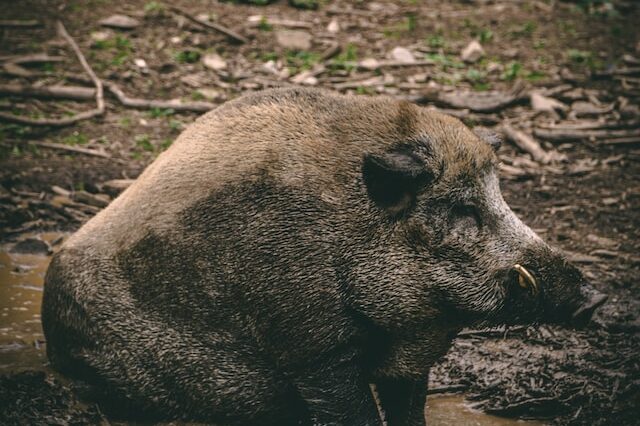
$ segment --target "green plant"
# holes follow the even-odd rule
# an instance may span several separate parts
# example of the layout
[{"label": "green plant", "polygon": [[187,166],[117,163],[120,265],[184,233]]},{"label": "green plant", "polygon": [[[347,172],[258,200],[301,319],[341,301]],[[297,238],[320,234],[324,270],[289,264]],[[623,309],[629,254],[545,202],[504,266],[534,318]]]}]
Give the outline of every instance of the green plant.
[{"label": "green plant", "polygon": [[417,18],[415,13],[410,12],[405,15],[403,20],[399,23],[386,27],[383,31],[383,33],[386,37],[397,38],[401,37],[404,33],[414,32],[417,26]]},{"label": "green plant", "polygon": [[187,49],[176,53],[174,57],[177,62],[182,63],[195,63],[199,61],[201,56],[200,51],[196,50],[189,50]]},{"label": "green plant", "polygon": [[451,55],[447,55],[439,53],[429,53],[425,55],[425,59],[433,61],[435,64],[440,65],[446,68],[448,67],[453,68],[459,69],[465,67],[464,63],[460,61],[457,57]]},{"label": "green plant", "polygon": [[520,74],[522,70],[522,65],[516,61],[511,61],[506,67],[504,72],[502,73],[501,78],[502,80],[511,81],[515,80]]},{"label": "green plant", "polygon": [[428,37],[426,41],[428,46],[432,48],[441,48],[445,46],[445,41],[443,36],[439,34],[435,34]]},{"label": "green plant", "polygon": [[306,70],[310,69],[320,60],[320,56],[318,53],[306,51],[287,51],[285,57],[287,65],[292,73],[296,73],[302,70]]},{"label": "green plant", "polygon": [[61,142],[68,145],[79,145],[86,144],[88,141],[88,137],[85,135],[76,131],[73,132],[73,133],[63,138]]},{"label": "green plant", "polygon": [[152,118],[159,118],[169,116],[175,113],[175,110],[174,110],[170,108],[162,108],[152,107],[148,113],[148,115]]},{"label": "green plant", "polygon": [[145,134],[140,134],[142,135],[137,135],[134,140],[136,144],[136,146],[144,150],[149,152],[154,151],[154,147],[150,140],[149,136]]},{"label": "green plant", "polygon": [[171,119],[173,120],[169,120],[169,124],[168,122],[169,128],[173,131],[178,131],[182,129],[183,127],[183,123],[177,120]]},{"label": "green plant", "polygon": [[493,40],[494,35],[492,31],[489,29],[482,29],[477,36],[478,36],[480,43],[484,44],[489,42]]},{"label": "green plant", "polygon": [[163,151],[170,147],[172,145],[173,141],[173,139],[165,138],[167,139],[163,139],[163,140],[160,144],[160,149]]},{"label": "green plant", "polygon": [[271,31],[272,29],[272,25],[270,24],[265,16],[262,16],[259,22],[258,26],[259,30],[264,31]]},{"label": "green plant", "polygon": [[350,71],[354,68],[354,64],[358,59],[358,53],[357,48],[353,43],[348,43],[345,47],[343,51],[332,60],[330,66],[335,68],[347,69],[345,70]]},{"label": "green plant", "polygon": [[532,21],[526,21],[525,23],[518,27],[512,30],[511,33],[513,37],[531,37],[537,27],[536,23]]},{"label": "green plant", "polygon": [[162,13],[164,10],[164,6],[163,4],[156,1],[148,1],[144,6],[144,11],[145,15],[153,15]]}]

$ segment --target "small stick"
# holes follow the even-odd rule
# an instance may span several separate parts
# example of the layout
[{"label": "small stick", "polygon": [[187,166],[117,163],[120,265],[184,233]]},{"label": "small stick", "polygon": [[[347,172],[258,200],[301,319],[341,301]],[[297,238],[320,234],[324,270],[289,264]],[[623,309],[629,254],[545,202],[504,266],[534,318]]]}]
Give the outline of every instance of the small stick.
[{"label": "small stick", "polygon": [[22,85],[0,85],[0,95],[23,97],[50,98],[59,99],[88,100],[95,98],[95,89],[81,86],[51,86],[37,87]]},{"label": "small stick", "polygon": [[175,13],[183,16],[193,22],[214,30],[226,35],[237,42],[242,43],[249,43],[249,40],[243,36],[219,24],[200,19],[193,16],[187,12],[175,6],[169,6],[168,8]]},{"label": "small stick", "polygon": [[0,57],[0,62],[9,62],[17,64],[33,63],[52,62],[60,62],[66,59],[62,56],[50,56],[45,53],[35,53],[37,54],[19,55],[14,55],[10,56]]},{"label": "small stick", "polygon": [[508,124],[503,124],[502,129],[506,136],[518,147],[531,155],[535,161],[545,164],[549,163],[551,159],[549,154],[544,150],[538,142],[529,135],[521,131],[514,128]]},{"label": "small stick", "polygon": [[0,20],[0,27],[23,28],[27,28],[41,26],[41,22],[34,20]]},{"label": "small stick", "polygon": [[105,158],[111,158],[111,155],[105,152],[87,148],[72,146],[50,142],[30,141],[29,140],[28,144],[40,147],[71,152],[100,157]]},{"label": "small stick", "polygon": [[118,100],[122,105],[129,107],[143,109],[151,108],[172,109],[176,111],[206,112],[217,107],[217,105],[212,103],[206,102],[177,103],[173,101],[156,100],[152,100],[137,98],[130,98],[114,83],[107,82],[106,84],[107,88]]},{"label": "small stick", "polygon": [[23,117],[8,113],[0,112],[0,119],[27,125],[38,126],[48,126],[61,127],[73,124],[79,121],[103,115],[105,111],[103,88],[102,83],[96,75],[86,60],[80,49],[71,36],[69,35],[61,21],[57,21],[56,25],[58,32],[67,42],[73,50],[82,66],[90,77],[96,88],[96,92],[95,96],[97,107],[91,110],[76,114],[70,117],[64,118],[34,119]]}]

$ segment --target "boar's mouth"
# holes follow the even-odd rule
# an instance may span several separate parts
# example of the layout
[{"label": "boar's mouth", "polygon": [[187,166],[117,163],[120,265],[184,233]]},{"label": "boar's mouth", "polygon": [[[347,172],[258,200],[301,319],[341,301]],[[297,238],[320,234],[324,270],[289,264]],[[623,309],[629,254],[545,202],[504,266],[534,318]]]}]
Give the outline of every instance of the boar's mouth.
[{"label": "boar's mouth", "polygon": [[595,311],[607,301],[608,296],[591,289],[590,293],[586,301],[573,312],[571,319],[571,324],[578,328],[583,328],[589,323]]},{"label": "boar's mouth", "polygon": [[[590,321],[595,311],[606,302],[608,297],[596,290],[582,279],[573,285],[579,285],[579,295],[572,301],[558,304],[546,299],[553,296],[544,293],[544,289],[534,274],[521,264],[515,264],[510,273],[510,282],[517,282],[520,291],[514,296],[522,302],[522,298],[526,299],[527,307],[521,305],[514,311],[516,318],[528,317],[534,321],[562,323],[578,328],[584,328]],[[530,315],[525,314],[528,310]]]}]

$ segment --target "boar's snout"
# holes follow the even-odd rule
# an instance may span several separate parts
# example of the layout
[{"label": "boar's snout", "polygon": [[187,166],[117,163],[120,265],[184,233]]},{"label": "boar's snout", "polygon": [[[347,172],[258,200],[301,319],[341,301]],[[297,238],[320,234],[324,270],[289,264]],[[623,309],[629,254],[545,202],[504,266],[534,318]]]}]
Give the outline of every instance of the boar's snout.
[{"label": "boar's snout", "polygon": [[[525,298],[529,300],[528,306],[538,306],[537,315],[539,320],[543,322],[567,324],[579,328],[587,325],[596,309],[603,305],[607,301],[607,296],[593,288],[585,279],[580,271],[572,265],[560,254],[546,246],[542,251],[528,252],[522,263],[517,263],[513,265],[510,275],[511,285],[519,290],[513,292],[516,299]],[[523,306],[516,302],[516,309],[521,309],[521,315]],[[532,299],[537,300],[536,304],[530,304]]]},{"label": "boar's snout", "polygon": [[608,296],[596,290],[589,285],[586,284],[581,287],[581,298],[583,301],[576,310],[572,313],[571,324],[578,328],[585,327],[590,321],[592,316],[596,309],[603,305],[607,301]]}]

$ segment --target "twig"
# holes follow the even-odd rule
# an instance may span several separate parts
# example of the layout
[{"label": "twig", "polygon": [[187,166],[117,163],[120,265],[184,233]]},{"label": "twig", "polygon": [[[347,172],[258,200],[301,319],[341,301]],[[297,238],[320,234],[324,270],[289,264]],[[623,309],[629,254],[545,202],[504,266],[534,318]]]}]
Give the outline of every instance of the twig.
[{"label": "twig", "polygon": [[628,137],[635,137],[640,136],[640,129],[618,130],[609,130],[605,129],[589,130],[557,129],[546,129],[536,128],[534,131],[534,135],[545,140],[556,141],[561,141],[583,139],[606,139]]},{"label": "twig", "polygon": [[95,89],[81,86],[51,86],[37,87],[22,85],[0,85],[0,95],[24,97],[50,98],[59,99],[86,100],[93,99],[95,96]]},{"label": "twig", "polygon": [[87,148],[72,146],[50,142],[30,141],[29,140],[28,144],[40,147],[77,153],[105,158],[111,158],[111,155],[105,152]]},{"label": "twig", "polygon": [[619,138],[607,139],[601,141],[600,144],[605,145],[625,145],[640,144],[640,137],[638,136],[636,137],[623,137]]},{"label": "twig", "polygon": [[175,6],[168,6],[168,9],[179,15],[183,16],[193,22],[214,30],[219,32],[240,43],[248,43],[249,41],[247,38],[219,24],[200,19],[193,16],[187,12]]},{"label": "twig", "polygon": [[429,387],[427,390],[427,394],[430,395],[446,393],[458,393],[467,390],[470,386],[463,384],[456,384],[452,385],[433,387]]},{"label": "twig", "polygon": [[66,59],[62,56],[50,56],[45,53],[36,53],[38,54],[20,55],[15,55],[7,56],[0,58],[0,62],[9,62],[17,64],[33,63],[52,62],[60,62]]},{"label": "twig", "polygon": [[116,97],[121,104],[128,107],[143,109],[157,108],[164,109],[172,109],[176,111],[182,111],[205,112],[217,107],[219,105],[207,102],[198,102],[182,103],[175,101],[152,100],[137,98],[130,98],[114,83],[106,82],[107,89]]},{"label": "twig", "polygon": [[458,333],[456,337],[460,338],[461,337],[477,336],[478,337],[482,336],[489,337],[503,337],[506,331],[513,332],[517,332],[521,331],[526,330],[527,326],[515,326],[505,329],[499,329],[469,330],[465,330]]},{"label": "twig", "polygon": [[0,20],[0,27],[24,28],[27,28],[41,26],[41,22],[34,20]]},{"label": "twig", "polygon": [[71,36],[69,35],[61,21],[56,21],[57,32],[63,37],[72,48],[83,68],[87,72],[96,88],[95,96],[97,107],[91,110],[76,114],[70,117],[64,118],[38,119],[33,119],[25,117],[17,116],[13,114],[0,112],[0,119],[15,122],[22,124],[37,126],[51,126],[60,127],[70,125],[82,120],[88,119],[97,116],[103,115],[105,111],[103,88],[102,83],[86,60],[80,49]]},{"label": "twig", "polygon": [[506,123],[502,125],[502,129],[506,137],[522,150],[530,154],[535,161],[545,164],[548,164],[552,159],[552,155],[544,150],[538,142],[529,135],[522,131],[516,129]]}]

